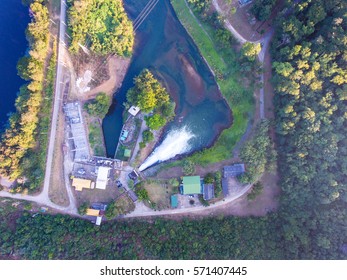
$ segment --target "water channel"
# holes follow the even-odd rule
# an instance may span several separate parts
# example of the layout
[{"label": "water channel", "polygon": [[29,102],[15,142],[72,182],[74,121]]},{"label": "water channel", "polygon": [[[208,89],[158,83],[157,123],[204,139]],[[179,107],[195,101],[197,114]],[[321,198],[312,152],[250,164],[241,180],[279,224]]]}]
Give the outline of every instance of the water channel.
[{"label": "water channel", "polygon": [[[156,7],[136,32],[136,44],[131,64],[122,86],[115,95],[113,103],[108,114],[103,121],[103,128],[108,157],[113,157],[115,152],[122,126],[122,113],[124,109],[123,104],[126,100],[126,91],[133,86],[133,78],[145,68],[150,69],[163,83],[176,103],[176,118],[165,128],[164,135],[152,155],[141,169],[145,169],[159,161],[164,161],[177,155],[190,153],[210,146],[222,130],[230,126],[232,121],[231,112],[227,104],[222,97],[217,85],[211,72],[201,56],[196,46],[177,18],[169,0],[160,0]],[[135,19],[148,1],[144,0],[124,0],[126,10],[131,18]]]}]

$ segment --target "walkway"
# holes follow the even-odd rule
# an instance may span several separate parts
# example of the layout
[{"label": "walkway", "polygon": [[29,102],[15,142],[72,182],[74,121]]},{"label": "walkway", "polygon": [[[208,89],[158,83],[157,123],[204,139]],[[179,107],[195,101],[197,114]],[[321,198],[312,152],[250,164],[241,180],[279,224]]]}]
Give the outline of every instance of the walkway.
[{"label": "walkway", "polygon": [[[229,20],[224,20],[225,26],[241,44],[243,44],[247,42],[256,43],[260,43],[262,46],[261,50],[258,55],[259,62],[263,65],[261,66],[264,67],[264,61],[265,55],[268,49],[269,45],[270,42],[274,32],[273,28],[272,28],[259,40],[255,41],[251,41],[246,39],[240,34],[237,31],[231,24]],[[260,76],[262,87],[259,91],[259,114],[261,119],[265,119],[264,104],[265,106],[264,97],[264,73],[262,73],[261,78]],[[225,16],[224,12],[220,7],[217,1],[218,0],[212,0],[212,3],[217,12],[223,16]]]},{"label": "walkway", "polygon": [[67,207],[60,206],[52,202],[49,198],[49,190],[52,170],[52,166],[57,128],[58,116],[60,112],[62,104],[61,104],[63,88],[64,83],[63,78],[63,66],[62,59],[64,55],[66,43],[65,39],[66,27],[65,21],[66,19],[66,5],[64,0],[61,0],[60,6],[61,10],[60,16],[59,39],[57,61],[57,72],[56,77],[55,90],[51,123],[51,128],[47,153],[46,166],[43,190],[38,196],[34,196],[19,194],[14,194],[4,191],[0,191],[0,196],[10,198],[35,202],[39,204],[44,205],[65,213],[75,215],[77,212],[75,201],[72,191],[68,183],[66,187],[69,198],[70,205]]},{"label": "walkway", "polygon": [[[61,0],[60,29],[56,84],[53,111],[51,132],[50,134],[44,185],[42,192],[38,195],[34,196],[19,194],[12,194],[5,191],[0,191],[0,197],[4,197],[35,202],[42,205],[45,205],[61,212],[72,215],[77,215],[77,211],[75,198],[69,183],[69,179],[66,172],[64,172],[64,179],[66,188],[69,198],[70,205],[67,207],[60,206],[55,204],[49,199],[48,194],[52,169],[52,162],[55,140],[58,114],[61,109],[62,76],[62,66],[61,59],[65,50],[65,33],[66,27],[65,23],[66,13],[66,5],[64,0]],[[155,211],[147,207],[141,202],[136,202],[136,210],[124,216],[126,218],[135,217],[158,216],[192,213],[215,208],[225,205],[241,197],[250,189],[252,185],[247,185],[236,190],[223,200],[211,205],[207,208],[202,206],[198,206],[190,208],[178,209],[171,209],[160,211]],[[258,55],[259,60],[262,64],[273,33],[272,28],[262,39],[251,43],[262,43],[262,50]],[[226,21],[226,26],[232,33],[242,44],[247,42],[232,26],[229,21]],[[260,91],[260,116],[264,119],[264,91],[262,87]],[[121,172],[121,180],[124,186],[127,180],[127,174],[131,172],[132,168],[128,167]],[[218,12],[224,14],[215,0],[213,0],[213,4]],[[65,170],[69,169],[70,162],[65,158],[64,165]],[[265,76],[262,75],[262,82]]]},{"label": "walkway", "polygon": [[125,215],[124,218],[137,217],[159,216],[168,215],[183,214],[187,214],[202,211],[208,209],[213,209],[228,204],[244,195],[252,186],[251,184],[241,187],[224,199],[213,204],[207,207],[201,206],[197,206],[189,208],[173,209],[163,210],[159,211],[155,211],[152,209],[145,206],[143,202],[136,202],[136,207],[134,211],[130,213]]}]

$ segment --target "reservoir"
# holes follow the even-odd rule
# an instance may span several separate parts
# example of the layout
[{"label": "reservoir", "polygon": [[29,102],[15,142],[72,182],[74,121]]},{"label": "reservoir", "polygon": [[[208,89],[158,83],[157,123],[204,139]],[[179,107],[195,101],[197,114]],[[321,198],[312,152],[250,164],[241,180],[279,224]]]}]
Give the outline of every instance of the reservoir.
[{"label": "reservoir", "polygon": [[24,55],[27,48],[27,43],[25,35],[25,30],[30,19],[29,16],[28,7],[23,6],[21,0],[0,0],[0,36],[1,40],[0,49],[0,82],[1,86],[0,93],[0,127],[2,129],[8,118],[8,114],[15,111],[15,100],[18,92],[21,85],[25,83],[17,74],[16,64],[19,58]]},{"label": "reservoir", "polygon": [[[161,0],[136,32],[136,43],[131,64],[122,86],[115,94],[113,104],[103,122],[103,128],[108,157],[113,157],[122,127],[122,113],[124,109],[123,103],[126,99],[126,93],[133,85],[133,78],[139,74],[145,67],[151,70],[167,89],[171,96],[176,101],[176,117],[165,129],[164,134],[157,148],[161,154],[168,154],[163,158],[154,157],[148,167],[158,161],[163,161],[180,154],[190,153],[212,145],[222,130],[230,126],[232,121],[231,111],[221,95],[212,73],[201,56],[196,46],[176,16],[169,0]],[[124,0],[125,8],[133,21],[149,0]],[[176,142],[183,148],[178,151],[174,150],[177,148]]]}]

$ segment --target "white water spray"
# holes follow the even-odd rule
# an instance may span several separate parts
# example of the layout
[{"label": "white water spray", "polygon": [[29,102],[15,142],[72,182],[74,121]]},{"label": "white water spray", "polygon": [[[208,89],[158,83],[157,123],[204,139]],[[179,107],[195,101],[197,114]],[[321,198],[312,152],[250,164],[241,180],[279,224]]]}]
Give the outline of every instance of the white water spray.
[{"label": "white water spray", "polygon": [[189,140],[195,137],[187,128],[186,126],[176,130],[170,131],[160,146],[155,149],[152,153],[146,160],[139,168],[140,171],[142,171],[154,164],[158,162],[162,162],[172,158],[178,155],[183,154],[189,151],[191,147]]}]

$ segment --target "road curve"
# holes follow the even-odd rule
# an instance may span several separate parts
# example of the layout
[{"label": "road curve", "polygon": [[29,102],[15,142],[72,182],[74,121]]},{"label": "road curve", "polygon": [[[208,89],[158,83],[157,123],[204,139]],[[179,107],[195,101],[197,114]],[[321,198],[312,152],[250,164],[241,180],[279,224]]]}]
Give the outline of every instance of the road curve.
[{"label": "road curve", "polygon": [[[259,61],[262,65],[263,68],[264,66],[264,62],[265,54],[268,49],[271,39],[274,33],[274,29],[272,28],[259,40],[253,41],[245,39],[242,35],[237,32],[237,31],[232,25],[228,19],[224,20],[225,26],[241,44],[243,44],[247,42],[256,43],[260,43],[262,46],[261,50],[258,55],[258,59]],[[264,106],[264,77],[265,73],[262,73],[261,78],[260,76],[262,86],[259,91],[259,111],[260,119],[264,119],[265,117]],[[218,0],[212,0],[212,3],[217,12],[222,15],[225,16],[224,12],[220,7],[217,1]]]},{"label": "road curve", "polygon": [[69,197],[70,206],[66,207],[61,206],[54,203],[49,199],[49,189],[52,169],[52,165],[54,150],[58,117],[61,106],[61,101],[63,78],[62,59],[66,44],[65,40],[66,26],[65,22],[66,18],[66,3],[62,0],[61,1],[60,5],[61,7],[60,17],[59,34],[59,39],[57,61],[57,72],[55,86],[55,92],[54,97],[52,118],[51,123],[51,127],[48,147],[47,154],[45,175],[43,188],[40,194],[36,196],[27,195],[19,194],[12,194],[8,192],[4,191],[0,191],[0,197],[4,197],[34,202],[43,205],[47,206],[60,211],[74,215],[77,213],[74,197],[71,190],[68,185],[66,186]]},{"label": "road curve", "polygon": [[198,212],[209,209],[217,208],[232,202],[244,195],[252,186],[251,184],[245,186],[238,192],[232,195],[230,195],[224,199],[213,204],[207,207],[203,206],[199,206],[188,208],[172,209],[157,211],[152,210],[154,209],[149,208],[142,203],[144,202],[137,202],[136,205],[135,211],[128,214],[124,215],[124,218],[128,218],[156,216],[170,215],[181,214],[187,214],[191,213]]}]

